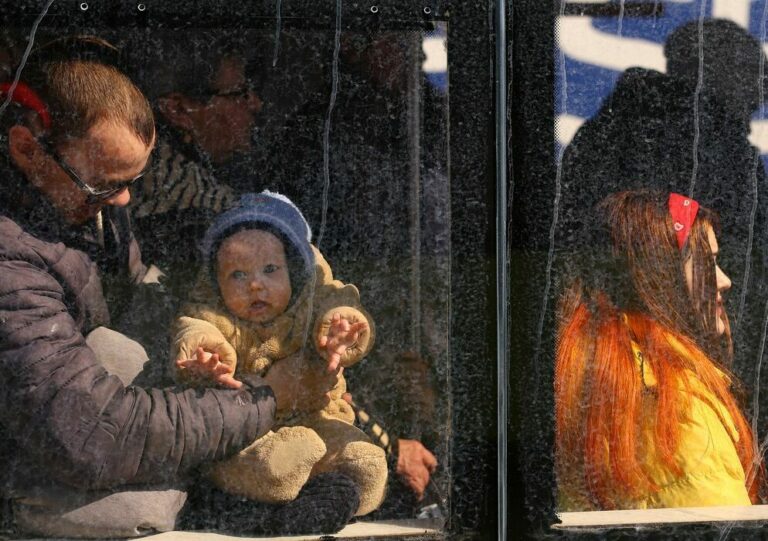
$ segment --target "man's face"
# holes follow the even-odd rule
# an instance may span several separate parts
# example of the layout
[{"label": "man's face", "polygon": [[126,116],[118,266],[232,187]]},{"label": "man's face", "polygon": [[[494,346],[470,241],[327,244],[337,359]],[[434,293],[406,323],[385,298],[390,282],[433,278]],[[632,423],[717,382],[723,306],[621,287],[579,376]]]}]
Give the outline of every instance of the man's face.
[{"label": "man's face", "polygon": [[188,115],[196,142],[207,152],[215,163],[222,163],[232,158],[234,153],[250,151],[251,145],[251,137],[257,114],[263,104],[253,91],[249,89],[245,74],[245,65],[243,59],[236,57],[223,57],[210,84],[212,94],[202,100],[183,96],[182,104]]},{"label": "man's face", "polygon": [[[107,121],[96,123],[83,137],[64,141],[55,148],[59,156],[82,181],[95,190],[102,191],[121,185],[140,174],[144,170],[154,143],[147,145],[127,126]],[[104,205],[125,206],[130,200],[130,192],[126,187],[105,199],[93,201],[47,151],[43,150],[44,163],[40,170],[36,184],[70,223],[81,223],[96,215]]]}]

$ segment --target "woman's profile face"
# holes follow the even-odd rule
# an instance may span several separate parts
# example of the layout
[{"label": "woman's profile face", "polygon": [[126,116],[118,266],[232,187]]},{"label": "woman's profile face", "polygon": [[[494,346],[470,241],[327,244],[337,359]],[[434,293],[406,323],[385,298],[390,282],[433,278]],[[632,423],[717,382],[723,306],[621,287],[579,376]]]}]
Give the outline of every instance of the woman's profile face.
[{"label": "woman's profile face", "polygon": [[[715,267],[715,271],[717,292],[716,300],[717,304],[716,315],[717,320],[716,325],[717,334],[722,335],[726,329],[725,315],[723,293],[731,287],[732,283],[730,279],[719,266],[717,263],[717,257],[719,250],[716,236],[712,227],[708,225],[707,230],[707,236]],[[693,295],[693,258],[689,257],[686,261],[684,267],[686,282],[689,294]]]}]

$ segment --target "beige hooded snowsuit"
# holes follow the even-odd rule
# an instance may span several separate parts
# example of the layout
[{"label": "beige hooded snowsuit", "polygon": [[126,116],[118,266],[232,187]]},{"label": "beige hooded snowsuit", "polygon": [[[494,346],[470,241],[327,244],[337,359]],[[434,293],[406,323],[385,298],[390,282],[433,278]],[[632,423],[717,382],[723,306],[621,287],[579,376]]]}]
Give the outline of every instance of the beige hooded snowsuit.
[{"label": "beige hooded snowsuit", "polygon": [[[183,308],[173,327],[172,359],[192,359],[198,346],[205,344],[210,351],[215,345],[223,362],[235,367],[235,374],[246,372],[264,375],[274,363],[280,362],[305,348],[302,363],[321,362],[318,355],[318,340],[325,334],[335,313],[351,322],[365,321],[367,325],[354,346],[347,349],[340,363],[345,368],[361,360],[372,348],[375,333],[373,321],[361,305],[357,287],[334,280],[330,267],[317,249],[313,247],[315,258],[315,283],[309,280],[292,305],[267,326],[242,320],[229,313],[207,273],[202,273],[191,302]],[[270,432],[233,457],[210,467],[210,477],[216,485],[227,492],[268,503],[284,503],[293,500],[310,477],[325,472],[341,472],[355,480],[360,490],[359,516],[375,510],[383,501],[387,478],[387,466],[384,451],[353,425],[355,417],[351,407],[342,397],[346,390],[345,378],[341,374],[331,394],[331,401],[325,408],[314,413],[281,418],[281,426]],[[184,370],[177,370],[173,364],[178,379],[184,380]]]}]

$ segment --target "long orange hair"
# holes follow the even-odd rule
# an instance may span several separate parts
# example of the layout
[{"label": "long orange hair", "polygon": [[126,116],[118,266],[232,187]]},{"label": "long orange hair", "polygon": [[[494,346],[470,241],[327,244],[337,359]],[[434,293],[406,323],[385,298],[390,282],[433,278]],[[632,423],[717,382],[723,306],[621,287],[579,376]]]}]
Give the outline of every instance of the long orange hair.
[{"label": "long orange hair", "polygon": [[[738,433],[738,441],[733,442],[745,471],[749,495],[756,502],[761,467],[751,430],[730,388],[733,378],[728,372],[732,351],[729,326],[724,314],[726,332],[719,337],[716,330],[717,314],[715,265],[708,238],[709,227],[717,227],[716,215],[701,207],[682,252],[678,247],[665,193],[638,191],[610,195],[598,208],[596,225],[582,251],[574,253],[571,279],[560,300],[555,375],[557,469],[561,479],[574,471],[584,471],[583,483],[595,507],[613,510],[624,501],[659,490],[645,470],[638,453],[644,393],[655,393],[654,447],[661,463],[678,476],[682,474],[674,456],[680,439],[680,427],[692,389],[689,385],[691,373],[727,410]],[[658,382],[654,388],[646,388],[635,358],[633,341]],[[692,260],[693,278],[690,293],[685,281],[684,266],[689,256]]]}]

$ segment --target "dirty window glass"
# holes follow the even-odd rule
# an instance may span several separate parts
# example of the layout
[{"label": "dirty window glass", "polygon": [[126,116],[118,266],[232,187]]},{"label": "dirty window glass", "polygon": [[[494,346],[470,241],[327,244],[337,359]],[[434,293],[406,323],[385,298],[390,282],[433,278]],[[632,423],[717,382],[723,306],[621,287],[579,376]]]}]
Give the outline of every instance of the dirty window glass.
[{"label": "dirty window glass", "polygon": [[[741,506],[764,503],[760,493],[765,442],[766,397],[761,382],[768,300],[766,293],[766,218],[765,43],[767,6],[766,2],[693,0],[652,2],[560,2],[556,16],[554,65],[555,163],[552,233],[549,244],[552,294],[547,301],[554,344],[556,505],[565,525],[575,518],[571,512],[674,507]],[[701,520],[737,520],[738,510],[714,509]],[[625,516],[625,523],[658,522],[651,513]],[[597,514],[582,519],[594,525],[618,524]]]},{"label": "dirty window glass", "polygon": [[[326,333],[355,333],[342,350],[346,391],[338,385],[329,422],[283,414],[268,436],[284,446],[286,458],[273,456],[273,466],[318,442],[297,490],[319,474],[342,473],[357,483],[362,521],[400,520],[401,535],[439,535],[449,514],[451,398],[449,331],[451,315],[451,212],[449,160],[449,26],[444,17],[431,17],[428,6],[398,24],[371,25],[268,14],[229,24],[182,24],[168,7],[153,23],[152,3],[135,5],[138,14],[116,13],[112,22],[96,2],[81,2],[30,23],[3,26],[0,39],[4,137],[10,126],[30,123],[47,167],[56,168],[57,180],[103,209],[82,222],[93,227],[87,250],[51,225],[61,202],[53,194],[53,211],[41,217],[27,213],[27,200],[7,201],[5,215],[18,216],[31,235],[77,248],[95,262],[108,318],[96,321],[133,340],[130,346],[119,346],[116,363],[140,344],[150,357],[139,374],[119,374],[122,380],[149,389],[181,389],[196,385],[173,360],[194,358],[196,348],[182,349],[181,316],[206,322],[205,330],[225,339],[237,360],[236,379],[250,371],[266,378],[277,365],[301,351],[319,361],[320,321],[327,311]],[[82,136],[48,137],[39,107],[11,98],[11,86],[25,83],[25,61],[42,44],[69,34],[97,36],[117,48],[114,63],[149,100],[156,126],[147,165],[99,178],[66,145]],[[228,300],[220,258],[228,238],[247,233],[254,222],[282,247],[289,284],[283,307],[267,295],[255,294],[241,311]],[[206,481],[187,498],[201,513],[176,527],[237,531],[242,495],[275,505],[298,497],[276,496],[250,473],[254,463],[241,455],[224,468],[209,465],[187,468]],[[74,535],[40,523],[15,493],[7,507],[29,532],[50,535]],[[264,192],[279,214],[250,219],[243,195]],[[74,294],[62,306],[76,323],[75,334],[95,331]],[[357,472],[354,451],[331,448],[345,438],[378,449],[359,452],[374,465]],[[303,278],[307,235],[328,266]],[[273,435],[304,425],[318,433],[291,446]],[[173,431],[185,431],[169,405],[170,424],[152,437],[173,439]],[[256,247],[232,276],[246,276],[262,253]],[[398,458],[408,454],[419,468],[398,474]],[[25,165],[12,174],[15,182],[25,182],[30,174]],[[297,210],[304,216],[297,226],[281,222]],[[116,412],[112,427],[119,434],[124,419]],[[128,465],[123,478],[130,485],[136,468]],[[129,183],[130,199],[116,201]],[[19,169],[13,157],[4,166]],[[370,352],[363,344],[375,335]],[[375,5],[364,16],[377,17]],[[159,393],[156,408],[166,409]],[[126,462],[143,459],[126,454]],[[230,445],[227,456],[240,450]],[[216,413],[199,411],[201,418]]]}]

